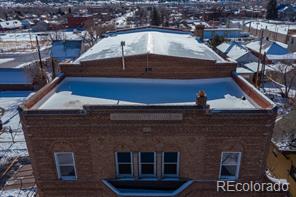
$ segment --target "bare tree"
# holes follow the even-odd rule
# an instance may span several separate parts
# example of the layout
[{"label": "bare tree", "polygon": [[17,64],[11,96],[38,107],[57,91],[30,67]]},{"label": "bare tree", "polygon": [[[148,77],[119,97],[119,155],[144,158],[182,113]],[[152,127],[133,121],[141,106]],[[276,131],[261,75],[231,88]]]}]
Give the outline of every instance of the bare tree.
[{"label": "bare tree", "polygon": [[111,31],[115,29],[115,27],[113,23],[110,23],[96,24],[91,21],[86,21],[84,25],[88,33],[88,38],[86,38],[86,42],[88,42],[91,46],[95,44],[98,39],[103,36],[103,34],[107,32],[107,31]]},{"label": "bare tree", "polygon": [[270,76],[269,77],[283,85],[283,87],[279,88],[281,92],[282,97],[285,98],[294,98],[296,95],[292,93],[291,92],[292,89],[296,89],[296,66],[291,63],[282,63],[282,62],[276,65],[273,72],[270,72]]}]

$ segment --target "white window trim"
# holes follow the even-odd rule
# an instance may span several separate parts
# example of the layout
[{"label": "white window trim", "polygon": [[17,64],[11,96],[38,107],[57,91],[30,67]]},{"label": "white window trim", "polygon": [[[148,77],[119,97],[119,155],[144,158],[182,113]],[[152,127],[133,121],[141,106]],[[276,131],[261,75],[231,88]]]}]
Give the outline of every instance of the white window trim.
[{"label": "white window trim", "polygon": [[[220,163],[219,178],[221,180],[236,180],[240,177],[239,176],[241,161],[241,154],[243,153],[239,152],[236,152],[226,151],[221,153]],[[221,176],[222,166],[223,154],[225,153],[236,153],[240,154],[238,156],[238,162],[237,166],[238,166],[236,170],[236,174],[235,177],[231,178],[232,177],[226,178],[228,177],[223,177]],[[228,166],[224,164],[223,166]],[[232,166],[234,165],[229,165]]]},{"label": "white window trim", "polygon": [[[123,151],[121,152],[115,152],[116,172],[117,177],[132,177],[133,175],[133,153],[131,152],[127,152]],[[119,171],[119,164],[130,164],[131,168],[131,174],[120,174]],[[124,162],[118,162],[118,153],[130,153],[130,157],[131,161],[130,163]]]},{"label": "white window trim", "polygon": [[[56,167],[58,178],[58,179],[63,180],[67,180],[65,181],[70,180],[68,181],[73,180],[77,180],[77,174],[74,153],[72,152],[54,152],[54,156]],[[58,155],[61,154],[70,154],[72,155],[73,163],[74,170],[75,174],[75,176],[61,176],[60,167],[64,165],[60,165],[58,159]]]},{"label": "white window trim", "polygon": [[[155,177],[156,175],[156,152],[152,152],[146,151],[148,152],[141,152],[137,153],[139,154],[139,176],[144,177]],[[152,174],[142,174],[142,164],[153,164],[150,162],[146,162],[142,163],[141,160],[141,153],[153,153],[154,155],[153,169],[154,173]]]},{"label": "white window trim", "polygon": [[[168,152],[162,152],[162,176],[165,177],[178,177],[179,175],[179,167],[180,157],[180,153],[178,152],[174,152],[177,153],[177,163],[175,162],[164,162],[164,153],[170,153]],[[164,171],[164,165],[167,164],[178,164],[176,165],[177,169],[176,170],[176,174],[165,174]]]}]

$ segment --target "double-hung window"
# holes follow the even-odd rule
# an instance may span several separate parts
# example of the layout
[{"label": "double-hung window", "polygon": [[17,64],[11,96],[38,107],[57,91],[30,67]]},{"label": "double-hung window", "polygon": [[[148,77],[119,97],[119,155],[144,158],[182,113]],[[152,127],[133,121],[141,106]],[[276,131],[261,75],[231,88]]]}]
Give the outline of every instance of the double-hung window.
[{"label": "double-hung window", "polygon": [[59,179],[64,180],[75,180],[77,179],[74,156],[73,152],[58,152],[54,153],[55,160],[58,177]]},{"label": "double-hung window", "polygon": [[139,164],[140,176],[156,176],[156,156],[155,152],[140,152],[139,155]]},{"label": "double-hung window", "polygon": [[178,176],[179,172],[179,153],[177,152],[163,152],[162,159],[163,157],[162,166],[162,172],[163,176]]},{"label": "double-hung window", "polygon": [[132,153],[130,152],[117,152],[116,155],[116,164],[117,176],[123,177],[126,176],[132,176],[133,172],[132,167],[133,169],[132,158]]},{"label": "double-hung window", "polygon": [[240,163],[241,157],[241,153],[239,152],[222,152],[221,157],[220,170],[220,174],[219,178],[223,180],[234,180],[238,179],[239,173]]}]

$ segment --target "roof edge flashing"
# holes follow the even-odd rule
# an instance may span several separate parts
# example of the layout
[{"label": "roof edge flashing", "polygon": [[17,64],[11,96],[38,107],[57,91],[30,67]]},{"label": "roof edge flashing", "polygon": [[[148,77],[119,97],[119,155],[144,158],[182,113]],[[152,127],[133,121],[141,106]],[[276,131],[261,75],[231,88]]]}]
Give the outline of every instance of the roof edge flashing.
[{"label": "roof edge flashing", "polygon": [[[276,104],[272,101],[270,99],[257,89],[244,78],[240,75],[235,72],[233,72],[232,75],[233,78],[242,90],[258,105],[263,109],[272,109],[276,108]],[[258,100],[259,98],[260,102],[259,104]],[[257,97],[257,98],[254,97],[258,96]],[[247,90],[245,89],[248,88]],[[253,94],[250,93],[255,93]],[[243,87],[244,86],[246,87]],[[258,101],[255,101],[256,100]]]}]

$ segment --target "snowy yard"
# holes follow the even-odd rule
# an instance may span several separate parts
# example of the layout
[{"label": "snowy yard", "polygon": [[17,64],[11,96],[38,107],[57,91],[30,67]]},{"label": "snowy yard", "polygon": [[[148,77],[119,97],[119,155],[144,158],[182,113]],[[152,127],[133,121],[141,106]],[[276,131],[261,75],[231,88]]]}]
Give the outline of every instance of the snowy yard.
[{"label": "snowy yard", "polygon": [[[20,120],[17,109],[19,104],[21,104],[26,98],[32,94],[32,92],[26,91],[0,91],[0,107],[4,108],[5,112],[1,119],[3,123],[3,129],[0,133],[0,166],[1,168],[8,165],[14,158],[19,157],[28,156],[28,154],[23,132],[21,127]],[[35,193],[33,188],[31,189],[21,190],[17,189],[7,190],[0,191],[0,197],[12,197],[31,196]]]},{"label": "snowy yard", "polygon": [[22,190],[14,189],[10,190],[0,191],[0,196],[3,197],[33,197],[36,191],[36,188],[29,188],[31,189],[26,189]]},{"label": "snowy yard", "polygon": [[[284,85],[278,83],[273,81],[269,81],[264,83],[262,89],[261,87],[261,91],[275,103],[278,107],[278,115],[281,116],[288,114],[291,109],[287,105],[287,99],[282,97],[281,92],[282,94],[281,88],[282,90],[284,89]],[[291,89],[290,91],[290,95],[291,97],[295,97],[296,93],[296,90]]]}]

